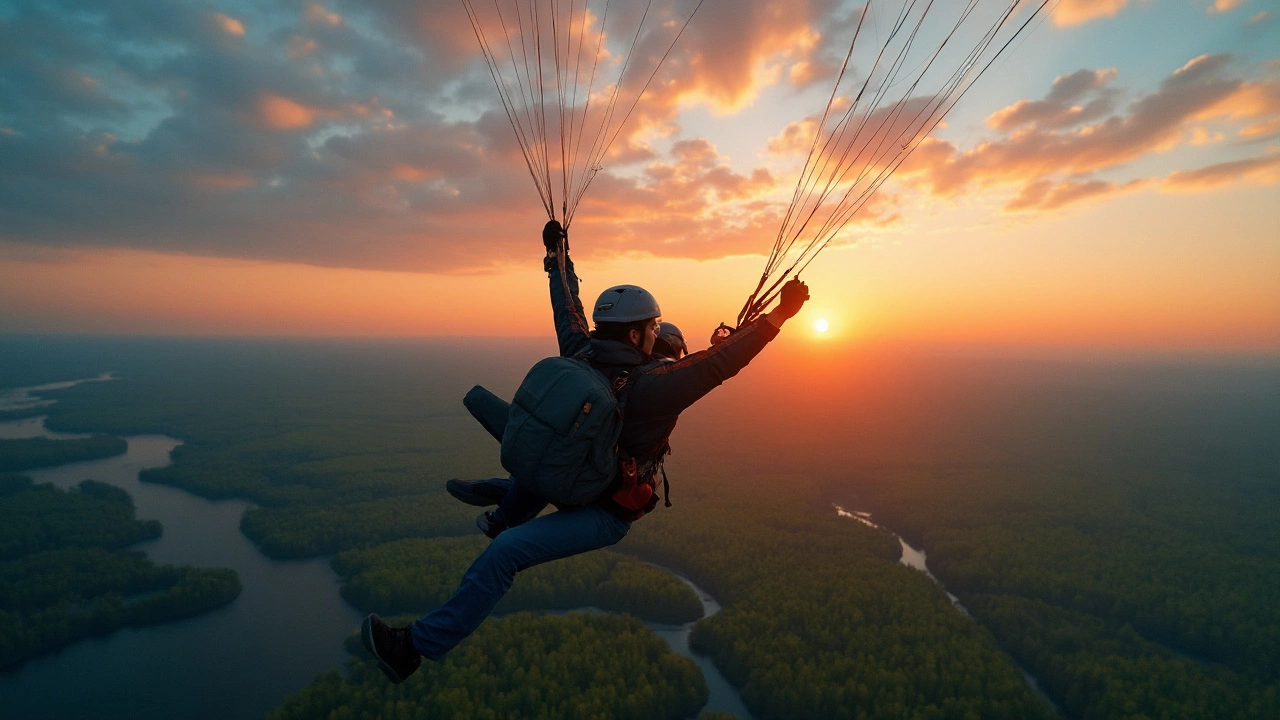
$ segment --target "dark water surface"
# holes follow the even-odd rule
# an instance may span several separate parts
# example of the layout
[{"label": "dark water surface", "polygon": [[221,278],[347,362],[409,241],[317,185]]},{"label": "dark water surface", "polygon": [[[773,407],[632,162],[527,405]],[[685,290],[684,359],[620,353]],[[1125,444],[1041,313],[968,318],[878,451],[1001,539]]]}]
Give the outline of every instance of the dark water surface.
[{"label": "dark water surface", "polygon": [[[826,479],[842,492],[855,476],[877,477],[884,468],[1006,466],[1053,478],[1201,476],[1208,482],[1274,477],[1280,368],[1275,361],[1086,363],[960,360],[949,356],[805,355],[783,346],[764,353],[723,392],[713,393],[688,411],[681,423],[677,462],[698,473]],[[343,667],[342,640],[359,625],[360,615],[339,598],[337,578],[325,560],[269,561],[238,530],[244,501],[211,502],[175,489],[137,482],[139,469],[167,465],[176,439],[153,435],[130,437],[128,455],[28,473],[37,480],[67,487],[89,476],[122,487],[134,497],[139,517],[163,522],[163,538],[140,546],[159,562],[234,568],[245,587],[236,602],[204,616],[151,628],[127,629],[75,645],[0,675],[0,718],[259,718],[322,672]],[[554,349],[554,343],[464,341],[434,344],[41,338],[0,340],[0,385],[29,385],[0,395],[0,413],[45,412],[44,393],[67,387],[65,378],[113,379],[97,373],[113,368],[121,379],[82,389],[87,395],[155,375],[158,385],[137,384],[155,402],[165,387],[181,393],[193,381],[235,388],[236,399],[280,387],[287,399],[334,391],[335,404],[391,383],[406,383],[411,396],[461,395],[475,381],[509,396],[529,362]],[[711,708],[747,716],[736,693],[705,658],[694,657],[712,690]],[[0,423],[0,437],[32,437],[44,432],[42,422]],[[687,648],[688,627],[654,627],[677,651]],[[927,572],[926,557],[903,543],[903,561]],[[761,438],[769,438],[769,451],[738,452]],[[1174,500],[1152,496],[1134,499],[1165,508]],[[455,432],[448,416],[433,431]]]},{"label": "dark water surface", "polygon": [[138,482],[139,470],[169,465],[169,453],[180,442],[167,436],[129,436],[126,455],[27,472],[38,483],[49,482],[65,489],[88,477],[122,487],[133,496],[139,519],[158,519],[165,528],[161,538],[134,546],[159,563],[235,568],[245,589],[232,604],[200,616],[153,627],[121,629],[106,636],[77,643],[61,651],[31,660],[12,672],[0,674],[0,715],[4,720],[58,718],[171,718],[216,719],[261,717],[310,682],[316,674],[341,667],[346,657],[341,641],[358,627],[361,616],[338,596],[336,576],[325,559],[275,561],[264,557],[238,530],[240,517],[248,505],[242,501],[209,501],[176,489]]},{"label": "dark water surface", "polygon": [[[724,712],[735,715],[741,720],[754,720],[754,717],[746,707],[738,691],[719,671],[709,657],[695,654],[690,650],[689,639],[696,621],[680,625],[664,625],[651,623],[647,624],[678,653],[692,659],[701,671],[708,685],[709,697],[705,710]],[[704,619],[721,611],[721,606],[707,593],[687,578],[672,572],[696,593],[703,605]]]},{"label": "dark water surface", "polygon": [[[170,452],[182,442],[160,435],[129,436],[125,455],[26,472],[34,481],[69,488],[88,478],[125,488],[133,497],[139,519],[158,519],[165,527],[161,538],[133,546],[158,563],[234,568],[245,589],[231,605],[194,618],[146,628],[126,628],[32,660],[12,672],[0,674],[0,719],[61,719],[174,718],[209,719],[262,717],[321,673],[342,667],[347,656],[341,642],[358,627],[363,616],[340,599],[338,579],[326,560],[277,561],[266,558],[239,532],[239,520],[250,504],[240,500],[210,501],[177,489],[139,482],[139,471],[170,465]],[[705,676],[711,693],[707,709],[733,713],[743,720],[752,719],[736,690],[707,658],[691,654],[688,638],[694,623],[682,625],[649,624],[675,651],[693,659]],[[0,438],[73,436],[47,431],[41,417],[0,424]],[[699,595],[707,617],[721,610],[716,601],[685,578],[681,578]]]}]

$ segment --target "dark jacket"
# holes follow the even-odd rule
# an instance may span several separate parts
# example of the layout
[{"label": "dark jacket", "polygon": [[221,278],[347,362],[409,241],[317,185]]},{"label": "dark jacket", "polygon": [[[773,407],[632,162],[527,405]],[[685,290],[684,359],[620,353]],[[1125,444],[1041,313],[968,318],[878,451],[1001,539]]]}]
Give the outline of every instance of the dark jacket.
[{"label": "dark jacket", "polygon": [[692,353],[675,362],[655,362],[637,348],[620,341],[593,339],[578,292],[578,279],[566,253],[554,260],[547,258],[543,266],[549,272],[551,301],[561,356],[585,355],[589,362],[613,381],[620,373],[641,370],[634,379],[627,394],[622,431],[619,443],[622,450],[642,464],[659,459],[666,449],[665,442],[676,424],[680,413],[746,366],[778,333],[778,329],[762,318],[743,327],[723,341],[703,351]]}]

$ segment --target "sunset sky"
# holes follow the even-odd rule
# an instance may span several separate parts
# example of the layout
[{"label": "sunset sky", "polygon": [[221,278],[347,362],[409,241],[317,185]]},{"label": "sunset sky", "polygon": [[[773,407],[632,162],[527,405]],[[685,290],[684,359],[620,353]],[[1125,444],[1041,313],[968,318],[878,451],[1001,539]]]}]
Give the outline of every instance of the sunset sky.
[{"label": "sunset sky", "polygon": [[[71,332],[170,335],[541,335],[550,332],[539,231],[546,218],[460,1],[0,0],[0,332]],[[963,343],[1064,348],[1280,353],[1280,0],[1060,0],[1007,51],[804,275],[813,292],[792,341]],[[732,321],[763,267],[861,6],[834,1],[706,0],[626,126],[579,208],[569,232],[585,299],[620,281],[645,285],[698,348],[718,321]],[[662,2],[675,18],[690,7],[689,0]],[[818,317],[831,323],[822,337],[810,329]]]}]

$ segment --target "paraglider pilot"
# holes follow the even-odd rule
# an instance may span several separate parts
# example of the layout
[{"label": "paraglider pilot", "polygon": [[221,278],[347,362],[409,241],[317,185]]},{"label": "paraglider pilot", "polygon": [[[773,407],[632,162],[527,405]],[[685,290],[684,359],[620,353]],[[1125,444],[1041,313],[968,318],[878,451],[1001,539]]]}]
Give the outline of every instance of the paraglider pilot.
[{"label": "paraglider pilot", "polygon": [[[658,339],[661,310],[651,294],[635,285],[620,285],[604,290],[593,309],[594,332],[589,327],[578,293],[578,279],[568,255],[568,242],[558,222],[552,220],[543,228],[544,268],[549,276],[552,308],[561,357],[585,357],[612,384],[625,377],[629,386],[617,449],[632,471],[618,473],[618,479],[592,502],[536,516],[546,502],[534,496],[512,498],[519,516],[502,518],[506,526],[490,534],[493,540],[468,569],[455,593],[441,606],[404,628],[387,626],[376,613],[367,617],[362,628],[362,642],[379,661],[379,668],[393,682],[398,684],[418,669],[422,657],[437,661],[475,630],[511,586],[517,572],[539,564],[613,545],[626,535],[632,523],[651,511],[658,502],[656,477],[680,413],[747,365],[809,298],[807,286],[795,279],[783,286],[778,306],[712,347],[672,361],[653,361],[651,354]],[[481,420],[492,434],[501,438],[505,420],[496,412]]]}]

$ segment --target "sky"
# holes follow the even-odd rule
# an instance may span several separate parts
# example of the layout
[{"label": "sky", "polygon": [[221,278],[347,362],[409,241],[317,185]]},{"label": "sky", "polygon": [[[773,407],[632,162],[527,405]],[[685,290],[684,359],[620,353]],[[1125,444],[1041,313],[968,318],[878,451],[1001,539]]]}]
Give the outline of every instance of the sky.
[{"label": "sky", "polygon": [[[550,333],[540,232],[547,215],[462,1],[0,0],[0,333],[339,336],[541,335]],[[813,296],[787,336],[795,343],[915,343],[1280,355],[1280,0],[1051,0],[802,274]],[[860,4],[826,0],[704,0],[609,146],[573,215],[569,237],[587,303],[609,285],[626,282],[649,288],[697,349],[720,321],[732,322],[763,269],[855,30],[861,33],[845,80],[865,78],[900,2],[877,3],[859,31]],[[629,78],[644,78],[692,8],[692,0],[656,0],[650,25],[637,25],[641,3],[615,1],[600,19],[612,42],[594,55],[617,67],[628,21],[643,30]],[[920,88],[898,82],[879,111],[921,102]],[[936,47],[942,35],[926,27],[918,46]],[[942,56],[936,66],[951,72],[962,60]]]}]

